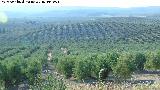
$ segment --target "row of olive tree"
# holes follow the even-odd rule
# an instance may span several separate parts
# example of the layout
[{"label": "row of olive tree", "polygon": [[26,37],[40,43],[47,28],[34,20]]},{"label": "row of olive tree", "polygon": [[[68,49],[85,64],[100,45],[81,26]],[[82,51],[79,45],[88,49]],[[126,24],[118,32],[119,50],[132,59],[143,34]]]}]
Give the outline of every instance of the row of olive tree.
[{"label": "row of olive tree", "polygon": [[125,79],[130,78],[133,72],[139,72],[145,69],[146,70],[156,70],[160,69],[160,52],[154,53],[117,53],[113,52],[111,53],[94,54],[82,55],[71,55],[63,56],[53,59],[57,62],[54,62],[56,66],[56,67],[60,73],[65,75],[66,77],[67,78],[72,77],[72,76],[77,78],[79,80],[86,79],[92,77],[99,79],[107,78],[110,73],[112,73],[112,75],[118,79]]}]

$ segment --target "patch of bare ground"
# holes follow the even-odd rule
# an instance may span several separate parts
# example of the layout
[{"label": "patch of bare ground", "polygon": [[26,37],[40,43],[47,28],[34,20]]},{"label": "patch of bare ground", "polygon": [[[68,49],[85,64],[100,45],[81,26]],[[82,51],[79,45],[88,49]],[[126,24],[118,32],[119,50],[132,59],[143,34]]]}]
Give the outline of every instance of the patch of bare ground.
[{"label": "patch of bare ground", "polygon": [[[82,82],[77,82],[73,77],[67,80],[68,82],[66,83],[68,88],[68,90],[160,90],[160,71],[140,71],[142,72],[137,72],[133,74],[131,79],[127,80],[120,84],[121,83],[114,83],[112,80],[110,81],[107,80],[104,84],[100,83],[94,79],[89,79]],[[113,77],[112,78],[113,80]]]},{"label": "patch of bare ground", "polygon": [[156,83],[160,83],[160,71],[159,70],[157,71],[151,71],[143,70],[145,71],[138,72],[132,75],[133,79],[134,81],[135,79],[135,83],[150,83],[151,84]]}]

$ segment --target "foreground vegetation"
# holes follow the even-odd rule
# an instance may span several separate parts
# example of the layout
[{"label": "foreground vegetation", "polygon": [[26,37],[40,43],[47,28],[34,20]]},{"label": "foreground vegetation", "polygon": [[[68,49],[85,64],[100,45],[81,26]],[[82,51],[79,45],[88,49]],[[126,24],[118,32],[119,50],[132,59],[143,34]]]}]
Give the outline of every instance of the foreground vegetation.
[{"label": "foreground vegetation", "polygon": [[159,52],[138,53],[128,53],[124,52],[124,53],[111,52],[111,53],[92,54],[84,55],[70,55],[58,56],[58,57],[53,59],[53,63],[54,63],[57,69],[60,73],[64,74],[66,78],[72,77],[72,76],[78,79],[79,80],[87,79],[92,77],[93,78],[100,79],[101,75],[100,71],[103,69],[105,70],[103,71],[102,75],[103,73],[106,79],[110,72],[111,73],[112,73],[115,78],[118,79],[125,79],[130,78],[134,71],[135,72],[136,72],[144,70],[159,70],[160,68],[160,59]]},{"label": "foreground vegetation", "polygon": [[[121,53],[117,52],[97,53],[79,54],[73,54],[70,50],[70,53],[66,54],[63,53],[53,57],[51,60],[51,62],[59,73],[69,79],[73,77],[77,80],[81,82],[85,80],[92,79],[94,78],[96,81],[101,82],[94,85],[91,84],[90,87],[82,84],[83,88],[102,88],[105,90],[106,87],[111,88],[125,88],[126,83],[124,84],[120,84],[123,82],[132,78],[132,74],[136,72],[140,72],[144,70],[159,70],[160,68],[160,52],[148,52],[144,53],[140,52],[125,52]],[[5,48],[1,49],[1,54],[0,69],[1,73],[0,75],[1,87],[9,88],[24,82],[28,82],[28,85],[30,85],[30,88],[34,89],[34,90],[38,88],[50,89],[57,88],[56,90],[60,90],[65,89],[68,84],[69,83],[64,83],[64,80],[61,80],[51,75],[47,75],[45,79],[42,74],[43,65],[47,63],[47,57],[48,49],[52,50],[51,46],[47,47],[43,47],[35,46],[33,47]],[[159,88],[159,84],[155,84],[147,86],[145,84],[141,84],[137,86],[135,86],[130,83],[128,83],[130,88]],[[106,80],[110,80],[115,83],[110,83],[113,85],[107,86],[109,84],[105,84],[102,82]],[[78,89],[82,86],[76,85],[71,85],[69,84],[68,88],[71,88],[70,85]],[[114,78],[110,79],[110,77],[111,76]],[[54,50],[51,52],[54,53]],[[121,85],[122,86],[117,86],[117,85]],[[153,86],[158,85],[155,87]]]},{"label": "foreground vegetation", "polygon": [[61,90],[65,89],[65,85],[63,85],[63,81],[61,81],[57,79],[53,76],[51,75],[49,75],[45,78],[41,78],[43,77],[42,73],[43,65],[46,63],[47,59],[47,53],[45,48],[41,48],[38,46],[34,46],[36,47],[31,47],[13,48],[7,48],[1,49],[0,69],[0,80],[1,84],[0,87],[4,89],[4,88],[8,89],[20,84],[24,82],[27,82],[28,86],[29,86],[35,90],[36,89],[38,90],[43,88],[44,89]]}]

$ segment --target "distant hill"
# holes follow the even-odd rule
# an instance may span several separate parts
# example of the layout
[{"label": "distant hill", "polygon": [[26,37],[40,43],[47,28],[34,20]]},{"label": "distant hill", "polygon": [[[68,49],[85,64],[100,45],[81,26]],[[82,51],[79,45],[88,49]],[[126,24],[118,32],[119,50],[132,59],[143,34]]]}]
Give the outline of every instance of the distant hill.
[{"label": "distant hill", "polygon": [[33,12],[25,11],[27,12],[23,11],[15,11],[17,12],[12,11],[8,11],[6,12],[8,16],[12,18],[13,17],[111,17],[124,16],[122,17],[127,16],[125,17],[134,16],[147,16],[160,15],[160,6],[155,6],[151,7],[142,7],[126,8],[117,8],[109,7],[111,8],[107,7],[61,7],[54,9],[56,8],[50,8],[40,12],[35,10],[35,12],[31,11]]},{"label": "distant hill", "polygon": [[79,18],[79,20],[74,20],[74,18],[66,18],[69,20],[61,21],[57,21],[47,18],[39,18],[39,20],[21,19],[17,20],[17,19],[10,20],[12,21],[5,25],[0,25],[0,42],[1,44],[5,42],[11,43],[12,42],[17,44],[18,43],[26,43],[30,44],[41,43],[39,44],[45,43],[49,43],[67,41],[102,41],[108,43],[159,43],[160,41],[160,20],[158,19],[147,18],[137,17],[120,17],[104,18],[100,17],[102,18],[93,18],[86,20],[86,18]]}]

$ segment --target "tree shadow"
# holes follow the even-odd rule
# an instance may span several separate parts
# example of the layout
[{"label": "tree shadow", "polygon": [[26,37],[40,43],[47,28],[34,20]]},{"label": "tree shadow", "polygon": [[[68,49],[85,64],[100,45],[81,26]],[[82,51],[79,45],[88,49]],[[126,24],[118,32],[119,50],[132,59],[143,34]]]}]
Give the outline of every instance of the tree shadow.
[{"label": "tree shadow", "polygon": [[137,74],[160,74],[160,70],[145,70],[137,72]]},{"label": "tree shadow", "polygon": [[135,84],[154,84],[155,80],[135,80],[131,81],[128,81],[128,83]]}]

